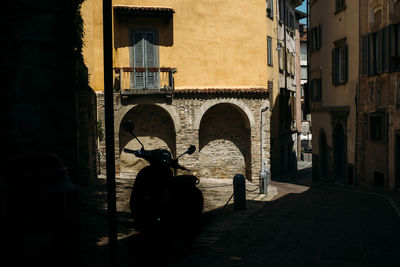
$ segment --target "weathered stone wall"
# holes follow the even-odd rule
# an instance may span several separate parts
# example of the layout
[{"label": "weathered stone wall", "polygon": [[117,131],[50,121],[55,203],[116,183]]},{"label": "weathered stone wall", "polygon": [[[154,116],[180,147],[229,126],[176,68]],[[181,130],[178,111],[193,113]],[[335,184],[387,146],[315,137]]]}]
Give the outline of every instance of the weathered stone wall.
[{"label": "weathered stone wall", "polygon": [[[232,178],[237,173],[242,173],[250,180],[258,179],[260,168],[260,112],[263,107],[269,107],[268,94],[237,94],[215,94],[177,93],[171,98],[164,96],[130,96],[121,98],[118,93],[114,97],[116,157],[117,171],[126,172],[136,172],[145,164],[122,152],[123,147],[137,148],[141,146],[129,136],[122,132],[120,128],[121,123],[127,119],[133,120],[136,125],[135,131],[147,149],[158,148],[167,148],[174,154],[179,155],[185,151],[189,145],[194,145],[198,148],[193,155],[181,157],[180,163],[190,169],[200,177],[215,178]],[[270,150],[270,127],[269,112],[263,112],[263,158],[269,168]],[[98,92],[98,113],[100,117],[104,116],[104,107],[103,94]],[[104,172],[105,145],[102,141],[100,145],[101,157],[101,165]]]}]

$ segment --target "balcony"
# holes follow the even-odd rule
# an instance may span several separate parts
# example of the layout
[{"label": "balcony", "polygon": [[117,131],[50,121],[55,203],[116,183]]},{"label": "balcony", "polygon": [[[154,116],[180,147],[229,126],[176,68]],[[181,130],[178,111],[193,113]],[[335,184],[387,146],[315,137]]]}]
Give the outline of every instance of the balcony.
[{"label": "balcony", "polygon": [[129,67],[114,67],[114,90],[119,91],[122,95],[147,94],[171,94],[174,90],[174,74],[178,71],[174,68],[166,67],[135,67],[137,68]]}]

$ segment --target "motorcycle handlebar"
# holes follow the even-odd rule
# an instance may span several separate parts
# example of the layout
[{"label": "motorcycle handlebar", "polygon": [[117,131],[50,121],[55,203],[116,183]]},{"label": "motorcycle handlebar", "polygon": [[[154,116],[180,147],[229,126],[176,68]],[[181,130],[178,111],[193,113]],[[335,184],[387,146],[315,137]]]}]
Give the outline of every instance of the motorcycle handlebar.
[{"label": "motorcycle handlebar", "polygon": [[132,150],[124,147],[123,151],[127,153],[133,154],[137,157],[142,158],[150,162],[150,163],[163,162],[163,164],[167,164],[169,168],[170,167],[171,167],[175,169],[179,169],[187,171],[189,171],[189,170],[178,163],[178,159],[171,160],[173,159],[169,158],[165,158],[165,157],[161,158],[160,155],[161,150],[154,150],[148,151],[143,149],[139,150]]},{"label": "motorcycle handlebar", "polygon": [[123,149],[124,152],[134,154],[136,156],[141,157],[142,151],[140,150],[133,150],[125,148],[126,149]]}]

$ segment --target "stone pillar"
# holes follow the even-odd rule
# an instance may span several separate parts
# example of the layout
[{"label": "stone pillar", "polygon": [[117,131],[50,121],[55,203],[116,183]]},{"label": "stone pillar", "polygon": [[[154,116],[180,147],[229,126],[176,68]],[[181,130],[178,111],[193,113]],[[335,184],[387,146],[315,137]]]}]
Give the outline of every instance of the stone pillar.
[{"label": "stone pillar", "polygon": [[181,165],[185,166],[192,171],[197,173],[199,169],[199,130],[194,128],[193,119],[196,111],[199,105],[199,101],[193,100],[191,99],[179,98],[174,101],[173,105],[176,110],[179,117],[178,118],[181,127],[176,133],[176,146],[177,156],[178,156],[185,152],[190,145],[195,145],[196,149],[195,153],[191,155],[183,156],[180,160]]}]

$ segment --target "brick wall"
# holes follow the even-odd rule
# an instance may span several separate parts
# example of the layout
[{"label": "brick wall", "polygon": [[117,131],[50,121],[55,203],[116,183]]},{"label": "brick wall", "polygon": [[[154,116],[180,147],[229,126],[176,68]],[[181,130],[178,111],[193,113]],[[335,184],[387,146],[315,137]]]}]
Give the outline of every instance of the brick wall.
[{"label": "brick wall", "polygon": [[[215,178],[233,178],[234,174],[242,173],[249,179],[258,179],[260,168],[260,112],[262,108],[269,106],[268,93],[228,94],[208,94],[182,93],[176,94],[171,98],[164,96],[138,96],[123,98],[118,94],[114,97],[116,158],[117,172],[136,172],[146,164],[122,152],[123,147],[136,148],[140,147],[139,143],[120,131],[121,122],[127,119],[133,120],[136,125],[135,131],[147,149],[158,148],[166,148],[180,156],[190,145],[194,145],[198,148],[193,155],[186,155],[180,159],[180,163],[194,172],[200,177]],[[269,167],[270,157],[270,125],[269,112],[264,112],[263,117],[263,149],[264,161]],[[99,118],[104,116],[104,97],[102,93],[98,93],[98,110]],[[100,144],[101,159],[100,163],[104,173],[105,145],[103,140]]]}]

